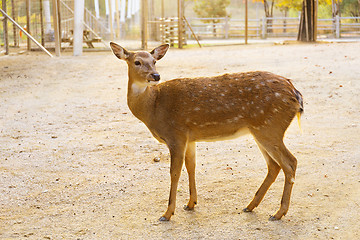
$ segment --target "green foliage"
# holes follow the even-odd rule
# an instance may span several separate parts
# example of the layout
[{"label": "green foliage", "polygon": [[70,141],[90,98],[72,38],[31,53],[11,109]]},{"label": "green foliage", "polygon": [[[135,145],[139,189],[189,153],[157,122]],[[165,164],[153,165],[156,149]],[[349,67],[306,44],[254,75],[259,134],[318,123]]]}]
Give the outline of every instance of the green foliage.
[{"label": "green foliage", "polygon": [[[276,0],[276,7],[282,10],[289,9],[294,9],[298,11],[301,11],[303,2],[303,0]],[[332,0],[319,0],[319,5],[327,6],[332,4]],[[342,1],[340,0],[340,1],[338,0],[340,2]],[[353,0],[356,1],[358,0]]]},{"label": "green foliage", "polygon": [[203,18],[211,18],[228,17],[230,16],[227,12],[226,8],[230,5],[230,0],[195,0],[194,10],[198,17]]},{"label": "green foliage", "polygon": [[290,9],[294,9],[298,11],[299,11],[303,8],[302,7],[303,0],[280,0],[276,1],[276,7],[280,9],[281,10]]},{"label": "green foliage", "polygon": [[359,0],[343,0],[340,8],[343,16],[347,16],[358,17],[360,16],[360,5]]}]

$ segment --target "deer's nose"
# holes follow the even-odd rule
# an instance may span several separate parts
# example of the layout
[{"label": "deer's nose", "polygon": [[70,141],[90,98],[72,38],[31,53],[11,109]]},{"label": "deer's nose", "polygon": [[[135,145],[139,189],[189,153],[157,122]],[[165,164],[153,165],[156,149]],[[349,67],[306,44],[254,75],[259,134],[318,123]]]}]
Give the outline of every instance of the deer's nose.
[{"label": "deer's nose", "polygon": [[151,74],[152,77],[155,81],[159,81],[160,79],[160,75],[158,74]]}]

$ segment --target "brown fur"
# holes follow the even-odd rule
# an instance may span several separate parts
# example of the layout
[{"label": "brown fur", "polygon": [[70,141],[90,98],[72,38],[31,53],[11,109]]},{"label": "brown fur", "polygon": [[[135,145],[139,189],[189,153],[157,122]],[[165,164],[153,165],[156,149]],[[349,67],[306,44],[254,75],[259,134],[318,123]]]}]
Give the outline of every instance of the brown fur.
[{"label": "brown fur", "polygon": [[174,213],[175,209],[177,186],[184,160],[189,176],[190,198],[185,210],[193,209],[197,202],[197,195],[195,181],[195,154],[197,141],[215,141],[235,137],[247,132],[253,135],[268,165],[268,174],[251,202],[243,211],[248,212],[258,206],[268,189],[282,168],[285,175],[285,184],[280,208],[271,220],[279,219],[287,213],[289,207],[292,188],[294,182],[297,163],[296,158],[288,151],[283,142],[283,135],[296,114],[303,111],[302,98],[300,92],[295,89],[290,80],[268,72],[254,72],[226,74],[220,76],[176,79],[155,85],[149,85],[159,79],[154,79],[154,74],[158,74],[155,68],[155,61],[161,59],[168,49],[168,45],[161,45],[149,53],[145,52],[129,52],[114,43],[110,43],[115,55],[127,62],[129,69],[128,98],[128,105],[133,114],[147,126],[155,138],[168,145],[171,157],[170,173],[171,177],[171,185],[168,209],[160,220],[169,220]]}]

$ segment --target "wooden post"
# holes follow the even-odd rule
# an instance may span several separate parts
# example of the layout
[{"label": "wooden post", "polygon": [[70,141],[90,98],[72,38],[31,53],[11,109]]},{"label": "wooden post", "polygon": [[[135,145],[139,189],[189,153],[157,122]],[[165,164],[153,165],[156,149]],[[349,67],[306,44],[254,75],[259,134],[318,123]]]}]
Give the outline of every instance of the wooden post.
[{"label": "wooden post", "polygon": [[112,40],[114,40],[114,36],[113,21],[113,11],[112,0],[108,0],[109,12],[109,17],[110,33],[110,40],[114,41]]},{"label": "wooden post", "polygon": [[315,0],[315,4],[314,8],[315,6],[314,15],[314,41],[317,41],[317,33],[318,17],[318,0]]},{"label": "wooden post", "polygon": [[54,29],[55,47],[55,52],[56,56],[60,57],[60,52],[61,48],[60,43],[59,26],[58,15],[58,2],[57,0],[53,0],[52,2],[53,6],[52,8],[53,12],[53,23]]},{"label": "wooden post", "polygon": [[[5,51],[5,55],[8,55],[9,53],[9,47],[8,30],[7,23],[7,19],[4,15],[3,23],[4,35],[4,43]],[[3,0],[2,3],[2,8],[5,12],[7,11],[6,0]]]},{"label": "wooden post", "polygon": [[142,29],[141,33],[142,43],[142,49],[145,49],[145,51],[148,47],[147,31],[148,15],[148,1],[146,0],[142,0],[142,25],[141,23]]},{"label": "wooden post", "polygon": [[165,17],[165,11],[164,0],[161,0],[161,18],[164,19]]},{"label": "wooden post", "polygon": [[161,40],[163,44],[165,41],[165,11],[164,0],[161,0],[161,26],[162,24],[161,33],[161,37],[162,35]]},{"label": "wooden post", "polygon": [[[16,27],[13,23],[13,29],[14,43],[14,47],[18,47],[19,45],[18,39],[17,37],[18,35],[17,34]],[[15,21],[16,21],[15,9],[15,5],[14,0],[11,0],[12,8],[12,16]]]},{"label": "wooden post", "polygon": [[245,0],[245,44],[249,43],[248,42],[248,0]]},{"label": "wooden post", "polygon": [[182,4],[183,0],[178,0],[178,48],[182,49],[183,47],[183,13]]},{"label": "wooden post", "polygon": [[119,12],[120,14],[119,8],[120,10],[119,5],[119,1],[117,0],[115,0],[115,11],[116,27],[117,25],[116,32],[116,38],[119,38],[120,36],[120,17]]},{"label": "wooden post", "polygon": [[62,41],[61,31],[62,33],[61,28],[61,19],[60,0],[57,0],[57,9],[58,13],[57,16],[58,22],[58,26],[59,42],[59,47],[61,50],[61,41],[62,43],[61,39]]},{"label": "wooden post", "polygon": [[45,37],[44,28],[43,13],[43,1],[41,0],[39,0],[40,8],[40,17],[41,33],[41,43],[44,47],[45,45]]},{"label": "wooden post", "polygon": [[[30,24],[31,11],[30,0],[26,0],[26,20],[27,24],[26,25],[26,29],[29,34],[31,34],[31,28],[30,26],[31,22]],[[27,38],[27,50],[30,51],[31,49],[31,42],[30,38]]]}]

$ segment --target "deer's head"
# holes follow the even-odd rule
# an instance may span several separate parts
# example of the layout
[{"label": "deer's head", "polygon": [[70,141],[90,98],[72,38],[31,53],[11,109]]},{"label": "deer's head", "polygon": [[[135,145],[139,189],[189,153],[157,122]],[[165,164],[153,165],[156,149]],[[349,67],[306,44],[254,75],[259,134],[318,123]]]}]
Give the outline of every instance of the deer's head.
[{"label": "deer's head", "polygon": [[156,61],[161,59],[165,54],[169,48],[169,44],[164,44],[157,47],[150,52],[141,51],[139,52],[132,52],[127,50],[114,42],[110,42],[110,45],[113,52],[118,58],[127,62],[129,71],[129,77],[135,83],[143,85],[156,84],[160,80],[160,76],[155,67]]}]

